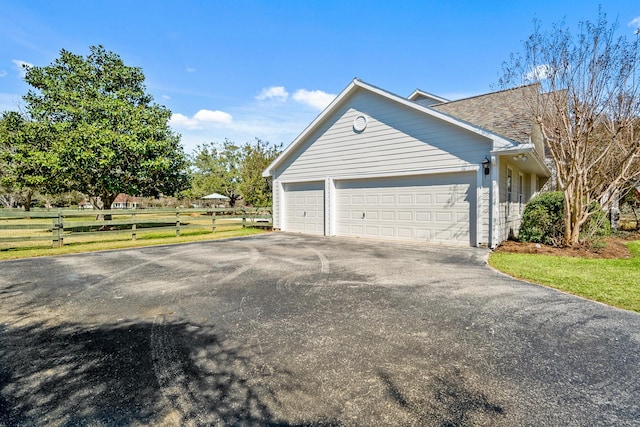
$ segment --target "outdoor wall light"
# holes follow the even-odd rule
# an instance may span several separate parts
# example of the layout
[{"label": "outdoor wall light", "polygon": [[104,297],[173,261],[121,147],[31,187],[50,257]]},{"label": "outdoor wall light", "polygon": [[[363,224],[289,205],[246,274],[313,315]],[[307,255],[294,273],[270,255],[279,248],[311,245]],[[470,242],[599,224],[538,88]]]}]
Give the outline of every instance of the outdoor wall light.
[{"label": "outdoor wall light", "polygon": [[524,162],[528,160],[528,158],[526,154],[522,154],[522,153],[515,156],[513,156],[513,160],[516,161],[520,161]]},{"label": "outdoor wall light", "polygon": [[490,173],[490,169],[491,161],[486,157],[482,160],[482,164],[484,168],[484,175],[489,175]]}]

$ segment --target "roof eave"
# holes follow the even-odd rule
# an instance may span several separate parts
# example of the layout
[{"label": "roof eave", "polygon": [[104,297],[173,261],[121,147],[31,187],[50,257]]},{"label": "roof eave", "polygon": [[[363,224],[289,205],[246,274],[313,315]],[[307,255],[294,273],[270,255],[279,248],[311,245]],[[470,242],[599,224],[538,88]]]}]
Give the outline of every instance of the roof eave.
[{"label": "roof eave", "polygon": [[501,148],[492,150],[490,154],[494,155],[504,156],[524,154],[532,158],[531,159],[535,162],[540,175],[547,177],[551,177],[551,171],[535,148],[535,144],[531,143],[525,144],[520,144],[515,147],[509,148]]}]

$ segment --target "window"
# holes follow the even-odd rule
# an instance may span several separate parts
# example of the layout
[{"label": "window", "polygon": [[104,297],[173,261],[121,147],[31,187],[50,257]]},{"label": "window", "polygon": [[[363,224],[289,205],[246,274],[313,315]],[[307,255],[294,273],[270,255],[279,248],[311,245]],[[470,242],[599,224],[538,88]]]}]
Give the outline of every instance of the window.
[{"label": "window", "polygon": [[518,197],[519,209],[519,213],[522,213],[523,209],[523,191],[524,187],[523,180],[523,176],[520,172],[519,177]]}]

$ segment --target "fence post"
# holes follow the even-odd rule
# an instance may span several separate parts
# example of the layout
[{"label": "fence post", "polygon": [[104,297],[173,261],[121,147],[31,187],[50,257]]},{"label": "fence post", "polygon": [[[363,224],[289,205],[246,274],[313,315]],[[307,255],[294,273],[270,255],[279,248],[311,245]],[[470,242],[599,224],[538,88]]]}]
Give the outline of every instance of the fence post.
[{"label": "fence post", "polygon": [[59,209],[57,216],[53,218],[53,238],[52,247],[63,247],[63,219],[62,214]]},{"label": "fence post", "polygon": [[53,217],[55,218],[52,218],[52,248],[56,248],[57,246],[59,236],[58,235],[58,218]]},{"label": "fence post", "polygon": [[176,211],[176,237],[179,237],[180,235],[180,210]]},{"label": "fence post", "polygon": [[136,232],[137,228],[136,219],[136,214],[134,213],[132,213],[132,240],[136,240]]},{"label": "fence post", "polygon": [[212,232],[215,232],[216,226],[216,222],[215,224],[216,218],[216,212],[214,211],[212,211]]},{"label": "fence post", "polygon": [[246,211],[244,210],[242,210],[242,228],[246,228]]}]

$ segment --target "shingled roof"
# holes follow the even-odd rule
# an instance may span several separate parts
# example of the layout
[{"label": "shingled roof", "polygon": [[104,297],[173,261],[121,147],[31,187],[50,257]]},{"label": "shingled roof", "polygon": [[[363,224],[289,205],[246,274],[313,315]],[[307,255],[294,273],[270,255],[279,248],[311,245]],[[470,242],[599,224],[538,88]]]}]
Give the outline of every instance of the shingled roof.
[{"label": "shingled roof", "polygon": [[457,100],[429,106],[431,108],[475,125],[519,143],[529,143],[533,119],[531,112],[525,101],[525,97],[535,96],[538,92],[540,87],[535,84],[515,88]]}]

